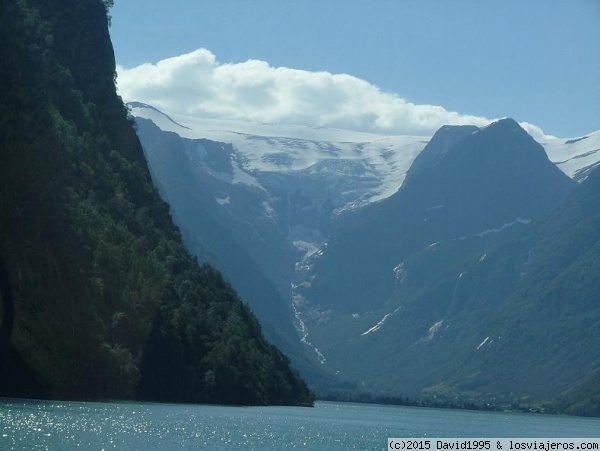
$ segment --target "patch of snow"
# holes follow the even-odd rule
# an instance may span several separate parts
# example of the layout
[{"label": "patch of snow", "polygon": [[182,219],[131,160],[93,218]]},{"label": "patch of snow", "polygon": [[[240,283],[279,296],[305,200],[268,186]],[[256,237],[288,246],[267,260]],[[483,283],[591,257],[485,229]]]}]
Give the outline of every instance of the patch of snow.
[{"label": "patch of snow", "polygon": [[440,320],[436,322],[428,329],[428,333],[427,335],[423,340],[423,341],[428,342],[430,342],[443,324],[444,320]]},{"label": "patch of snow", "polygon": [[301,240],[294,240],[292,243],[295,248],[302,252],[304,252],[304,256],[302,258],[302,262],[297,262],[301,264],[307,259],[318,252],[319,252],[319,248],[316,244],[309,242]]},{"label": "patch of snow", "polygon": [[477,346],[476,350],[478,350],[487,343],[490,337],[489,336],[487,337]]},{"label": "patch of snow", "polygon": [[216,202],[222,206],[231,204],[230,203],[230,197],[228,196],[225,198],[219,198],[215,197]]},{"label": "patch of snow", "polygon": [[361,336],[363,336],[376,331],[380,329],[384,324],[387,319],[391,314],[392,313],[389,313],[385,315],[377,324],[361,334]]},{"label": "patch of snow", "polygon": [[178,123],[171,118],[167,115],[163,113],[159,110],[152,106],[141,102],[131,102],[127,105],[131,108],[131,111],[135,110],[138,111],[150,110],[159,115],[162,115],[164,120],[165,119],[169,121],[180,128],[189,129],[189,128],[182,125]]},{"label": "patch of snow", "polygon": [[488,229],[484,231],[477,234],[475,236],[482,237],[490,233],[498,233],[509,227],[513,226],[517,224],[524,224],[526,225],[531,223],[531,220],[527,219],[522,219],[520,217],[509,223],[507,223],[498,228],[490,229]]},{"label": "patch of snow", "polygon": [[399,280],[404,277],[405,273],[404,264],[404,262],[402,262],[392,269],[394,270],[393,271],[396,279]]},{"label": "patch of snow", "polygon": [[275,215],[275,211],[268,202],[264,201],[263,203],[262,201],[262,206],[265,211],[266,215],[270,217],[274,217]]},{"label": "patch of snow", "polygon": [[305,301],[304,297],[298,294],[294,294],[292,301],[292,306],[295,318],[296,318],[297,322],[296,328],[300,334],[300,341],[311,348],[315,353],[318,359],[321,364],[325,364],[326,359],[322,352],[313,344],[308,340],[308,329],[304,321],[300,312],[300,305]]},{"label": "patch of snow", "polygon": [[252,176],[248,173],[244,171],[236,164],[232,162],[233,169],[233,173],[232,184],[242,184],[259,188],[264,191],[264,189],[255,177]]},{"label": "patch of snow", "polygon": [[366,331],[360,334],[362,335],[360,336],[364,336],[377,331],[377,330],[381,329],[389,317],[397,313],[401,308],[401,306],[399,306],[390,313],[388,313],[375,325]]},{"label": "patch of snow", "polygon": [[597,164],[600,160],[600,131],[596,131],[585,136],[571,139],[566,139],[557,138],[540,141],[540,143],[544,148],[549,159],[554,163],[567,175],[572,178],[578,179],[578,175],[583,169]]}]

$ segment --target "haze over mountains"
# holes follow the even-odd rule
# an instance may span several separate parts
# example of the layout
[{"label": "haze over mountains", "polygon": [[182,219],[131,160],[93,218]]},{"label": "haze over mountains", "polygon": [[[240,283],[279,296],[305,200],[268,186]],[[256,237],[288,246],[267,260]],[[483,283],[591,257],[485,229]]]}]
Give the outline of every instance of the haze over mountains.
[{"label": "haze over mountains", "polygon": [[[350,86],[367,88],[350,110],[330,96],[327,105],[340,115],[327,125],[352,123],[351,110],[364,119],[362,131],[183,117],[133,102],[129,111],[116,94],[114,57],[108,31],[110,1],[82,0],[67,7],[54,0],[7,1],[0,4],[0,43],[5,55],[0,71],[0,395],[70,399],[138,399],[173,402],[310,405],[315,397],[275,342],[319,394],[352,397],[361,391],[377,395],[399,395],[545,406],[552,411],[600,415],[600,253],[600,131],[572,139],[549,138],[527,124],[504,119],[482,126],[443,126],[432,136],[379,135],[390,104],[397,122],[412,105],[350,77],[340,78]],[[223,70],[204,52],[193,52],[191,62]],[[381,101],[376,111],[362,108],[376,94]],[[319,93],[341,77],[328,75]],[[311,118],[311,105],[304,103],[303,119]],[[290,103],[273,97],[275,104],[289,107]]]},{"label": "haze over mountains", "polygon": [[515,121],[506,118],[483,128],[468,126],[444,126],[433,136],[390,136],[303,126],[284,126],[204,119],[165,114],[143,103],[130,104],[153,177],[192,253],[220,268],[256,312],[268,337],[284,348],[313,385],[326,391],[336,377],[373,393],[450,396],[529,401],[549,399],[594,377],[599,369],[597,326],[598,275],[591,263],[597,243],[596,167],[600,158],[600,131],[575,139],[546,139],[537,144]]}]

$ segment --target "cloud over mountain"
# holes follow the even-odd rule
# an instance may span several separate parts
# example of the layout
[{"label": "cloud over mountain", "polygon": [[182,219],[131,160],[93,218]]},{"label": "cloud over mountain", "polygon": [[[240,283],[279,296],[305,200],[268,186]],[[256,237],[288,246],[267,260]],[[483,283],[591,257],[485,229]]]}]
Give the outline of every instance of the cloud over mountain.
[{"label": "cloud over mountain", "polygon": [[[333,127],[388,134],[432,135],[440,126],[448,124],[485,126],[491,121],[487,118],[460,114],[435,105],[418,105],[409,102],[395,94],[386,92],[364,80],[349,75],[307,71],[282,67],[272,67],[266,61],[250,60],[239,63],[220,63],[208,49],[199,49],[190,53],[162,60],[155,64],[148,63],[132,68],[118,67],[118,90],[126,101],[141,101],[174,113],[207,117],[248,120],[258,122],[295,124]],[[536,126],[530,126],[528,132],[542,133]]]}]

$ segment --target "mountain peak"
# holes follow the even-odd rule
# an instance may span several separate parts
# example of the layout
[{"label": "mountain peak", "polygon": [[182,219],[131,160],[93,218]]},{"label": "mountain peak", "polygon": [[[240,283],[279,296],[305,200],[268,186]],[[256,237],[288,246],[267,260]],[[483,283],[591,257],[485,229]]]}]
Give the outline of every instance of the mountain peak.
[{"label": "mountain peak", "polygon": [[513,128],[522,128],[513,118],[507,117],[508,118],[503,118],[498,120],[491,123],[490,126],[497,126]]},{"label": "mountain peak", "polygon": [[170,116],[153,106],[145,103],[136,101],[127,102],[127,106],[132,109],[145,109],[153,111],[159,114],[165,118],[172,123],[178,126],[185,129],[190,130],[190,128],[183,125],[174,120]]},{"label": "mountain peak", "polygon": [[524,129],[513,118],[506,118],[494,122],[487,126],[480,129],[463,140],[462,145],[456,146],[447,153],[463,155],[459,158],[475,159],[486,162],[492,168],[501,163],[508,167],[517,168],[532,168],[538,165],[546,165],[550,162],[543,147]]},{"label": "mountain peak", "polygon": [[439,205],[445,206],[443,211],[436,211],[434,218],[428,209],[423,212],[431,225],[435,218],[449,235],[437,236],[432,241],[449,236],[463,236],[509,223],[519,217],[531,219],[559,203],[575,184],[550,162],[543,148],[513,119],[507,118],[495,122],[483,128],[467,127],[445,127],[439,130],[415,161],[409,171],[405,183],[395,196],[399,204],[406,203],[411,211],[419,211],[419,205],[428,208]]},{"label": "mountain peak", "polygon": [[511,133],[515,134],[526,135],[532,140],[534,139],[524,130],[518,122],[511,118],[504,118],[493,122],[487,126],[479,129],[479,132],[488,134],[491,133],[505,134],[507,135]]},{"label": "mountain peak", "polygon": [[457,144],[467,136],[481,130],[477,127],[472,125],[446,125],[438,129],[424,149],[416,158],[410,168],[411,173],[424,165],[430,164],[443,158],[449,150]]},{"label": "mountain peak", "polygon": [[[480,128],[472,125],[446,125],[437,130],[427,145],[414,161],[410,169],[411,173],[427,165],[433,164],[455,152],[455,148],[459,148],[462,141],[477,143],[472,151],[480,152],[480,149],[502,147],[509,151],[527,147],[535,141],[513,118],[504,118]],[[498,145],[490,145],[494,142]],[[541,149],[541,146],[537,145]]]}]

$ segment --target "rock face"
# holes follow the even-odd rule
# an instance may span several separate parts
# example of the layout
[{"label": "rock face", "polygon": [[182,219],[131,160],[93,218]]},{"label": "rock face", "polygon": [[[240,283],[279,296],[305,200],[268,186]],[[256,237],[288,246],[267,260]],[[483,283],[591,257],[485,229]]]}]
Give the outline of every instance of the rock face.
[{"label": "rock face", "polygon": [[[485,128],[445,126],[430,139],[418,138],[409,147],[411,157],[398,157],[406,148],[398,145],[390,150],[378,143],[310,140],[306,137],[324,130],[303,131],[304,138],[282,138],[276,131],[254,136],[246,130],[242,137],[184,128],[191,124],[161,117],[137,105],[138,129],[155,180],[181,227],[188,247],[203,260],[216,263],[256,310],[266,332],[292,350],[295,358],[323,393],[340,387],[316,368],[377,393],[476,398],[499,401],[550,398],[592,377],[580,394],[594,385],[598,362],[595,347],[597,275],[593,273],[597,231],[597,178],[594,169],[598,133],[580,139],[545,142],[546,150],[511,119],[500,120]],[[260,286],[251,286],[244,281],[244,272],[259,275]],[[396,193],[384,180],[397,180]],[[581,347],[590,359],[572,349]],[[388,136],[386,144],[401,142]],[[242,251],[228,252],[228,246]],[[344,390],[358,390],[346,384]]]},{"label": "rock face", "polygon": [[311,404],[313,397],[300,377],[290,368],[288,359],[264,339],[257,319],[215,269],[199,265],[183,246],[181,236],[151,181],[144,155],[125,106],[116,93],[114,83],[115,63],[108,32],[106,1],[86,0],[69,3],[56,0],[6,1],[0,3],[0,43],[3,52],[0,80],[0,395],[78,399],[140,399],[165,401],[241,404]]},{"label": "rock face", "polygon": [[[502,400],[537,399],[554,396],[597,374],[599,360],[597,327],[599,319],[597,262],[600,178],[596,170],[577,188],[549,165],[542,151],[511,121],[504,121],[464,137],[447,151],[424,149],[425,162],[416,161],[400,191],[342,226],[339,241],[331,241],[320,262],[316,261],[302,295],[309,303],[319,298],[318,319],[308,325],[313,342],[327,358],[327,365],[347,377],[372,382],[376,389],[393,392],[398,387],[413,394],[443,395]],[[328,276],[320,265],[335,269],[345,260],[344,286],[334,271]],[[359,246],[360,250],[352,261],[350,252]],[[421,205],[416,199],[428,200]]]},{"label": "rock face", "polygon": [[[313,384],[330,386],[332,382],[312,355],[306,356],[306,345],[298,341],[298,330],[301,324],[291,300],[293,296],[292,285],[297,280],[297,268],[322,245],[339,213],[370,202],[395,185],[389,178],[403,178],[410,161],[425,144],[420,137],[387,137],[310,129],[292,130],[290,138],[280,137],[278,128],[260,129],[266,136],[242,135],[225,131],[222,139],[233,135],[236,145],[194,137],[197,132],[182,125],[175,116],[168,116],[145,104],[133,103],[129,106],[137,117],[137,129],[154,181],[162,196],[170,205],[174,219],[181,230],[187,246],[201,261],[208,262],[221,270],[255,311],[263,326],[266,336],[289,354],[294,364]],[[315,133],[341,141],[325,141],[314,136],[312,140],[302,138]],[[392,174],[392,167],[405,168],[400,176]],[[374,138],[384,142],[361,141]],[[397,148],[403,150],[397,155],[392,151]]]},{"label": "rock face", "polygon": [[505,119],[480,130],[469,127],[445,127],[439,130],[412,165],[401,189],[389,198],[363,209],[354,216],[343,222],[332,233],[327,249],[321,257],[315,260],[311,293],[305,294],[313,302],[320,304],[332,303],[342,310],[361,313],[377,307],[389,297],[394,286],[394,277],[392,270],[408,256],[442,240],[449,240],[489,233],[512,224],[527,223],[560,203],[576,184],[549,161],[543,149],[513,120]]},{"label": "rock face", "polygon": [[[560,207],[520,230],[499,232],[481,237],[444,241],[412,255],[396,268],[397,284],[394,294],[382,309],[346,321],[346,333],[336,340],[336,353],[321,347],[331,364],[366,380],[378,381],[378,386],[389,390],[399,385],[411,392],[504,400],[543,399],[555,396],[596,375],[599,361],[597,326],[600,320],[597,303],[598,294],[597,249],[600,242],[598,206],[600,192],[598,173],[593,173]],[[360,368],[349,360],[331,359],[350,351],[363,357]],[[597,376],[595,382],[587,384],[587,398],[597,392]],[[384,322],[379,328],[372,330],[383,318]],[[390,378],[386,381],[377,374],[385,374]]]}]

